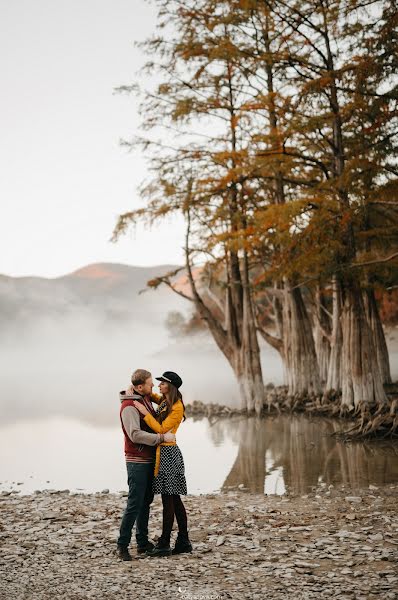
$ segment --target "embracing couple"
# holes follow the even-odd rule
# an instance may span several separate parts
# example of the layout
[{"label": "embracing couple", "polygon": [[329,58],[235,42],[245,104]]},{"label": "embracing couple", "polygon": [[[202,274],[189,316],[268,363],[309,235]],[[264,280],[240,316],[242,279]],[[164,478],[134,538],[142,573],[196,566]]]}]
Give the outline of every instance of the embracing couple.
[{"label": "embracing couple", "polygon": [[[121,426],[124,434],[125,452],[129,490],[127,504],[120,527],[120,534],[117,542],[118,556],[123,560],[128,561],[132,560],[128,547],[130,543],[134,524],[136,529],[137,552],[146,556],[157,557],[193,551],[188,535],[186,510],[180,496],[187,494],[183,457],[176,443],[176,432],[184,417],[185,408],[180,390],[182,381],[178,374],[167,370],[158,378],[160,395],[152,393],[153,382],[151,373],[140,368],[132,374],[130,388],[120,393],[121,406],[120,411]],[[163,507],[162,534],[155,546],[148,538],[148,524],[150,507],[155,494],[161,494]],[[175,515],[178,526],[178,535],[173,551],[170,546],[170,538]],[[156,412],[151,403],[157,404]]]}]

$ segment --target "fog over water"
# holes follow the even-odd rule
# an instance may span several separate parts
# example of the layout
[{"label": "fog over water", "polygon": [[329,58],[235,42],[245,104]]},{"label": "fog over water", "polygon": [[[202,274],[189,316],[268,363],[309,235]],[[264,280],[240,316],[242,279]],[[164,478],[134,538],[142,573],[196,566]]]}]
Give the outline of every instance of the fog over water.
[{"label": "fog over water", "polygon": [[[182,391],[187,402],[197,399],[208,402],[218,402],[229,405],[238,405],[238,394],[232,371],[225,359],[208,335],[202,333],[180,341],[170,339],[163,325],[153,319],[148,323],[130,320],[123,324],[104,323],[92,316],[77,319],[60,319],[58,323],[42,320],[31,330],[19,333],[14,337],[3,340],[2,357],[2,372],[0,382],[2,421],[13,421],[23,418],[40,418],[53,415],[71,416],[103,425],[114,423],[118,399],[118,392],[129,384],[131,372],[137,367],[149,369],[155,377],[166,370],[173,370],[181,374],[184,381]],[[271,352],[264,358],[269,371],[269,379],[280,381],[282,374],[277,358]]]},{"label": "fog over water", "polygon": [[[211,400],[224,400],[227,404],[236,400],[236,393],[228,366],[217,353],[208,339],[196,339],[189,343],[185,341],[178,345],[168,340],[167,335],[161,324],[128,321],[122,326],[105,325],[93,317],[88,316],[79,320],[65,319],[56,324],[43,321],[33,330],[6,341],[6,351],[2,357],[1,398],[3,419],[13,421],[19,418],[41,418],[48,415],[64,415],[76,417],[103,425],[114,420],[118,401],[118,392],[129,384],[131,372],[137,367],[146,368],[158,376],[165,370],[174,370],[180,373],[185,382],[184,389],[187,400],[199,397],[204,400],[211,391]],[[213,377],[217,380],[209,385]]]}]

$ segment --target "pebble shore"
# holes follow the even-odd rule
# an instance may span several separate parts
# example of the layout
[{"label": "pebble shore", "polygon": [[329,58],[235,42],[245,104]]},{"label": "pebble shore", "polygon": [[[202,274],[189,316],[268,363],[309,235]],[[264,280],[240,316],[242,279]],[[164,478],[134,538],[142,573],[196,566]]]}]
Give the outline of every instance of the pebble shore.
[{"label": "pebble shore", "polygon": [[[234,599],[239,600],[292,599],[297,600],[327,598],[358,600],[384,599],[391,600],[398,598],[398,524],[397,505],[398,485],[377,488],[373,486],[356,492],[324,486],[305,496],[275,496],[253,495],[241,488],[220,494],[185,497],[190,534],[194,549],[193,553],[165,558],[138,558],[133,540],[131,547],[133,562],[120,562],[115,555],[115,542],[126,499],[123,493],[111,494],[106,490],[96,494],[82,494],[48,490],[24,496],[11,492],[0,493],[0,600],[113,600],[117,599],[208,600]],[[157,495],[151,509],[150,537],[155,540],[161,530],[161,501]]]}]

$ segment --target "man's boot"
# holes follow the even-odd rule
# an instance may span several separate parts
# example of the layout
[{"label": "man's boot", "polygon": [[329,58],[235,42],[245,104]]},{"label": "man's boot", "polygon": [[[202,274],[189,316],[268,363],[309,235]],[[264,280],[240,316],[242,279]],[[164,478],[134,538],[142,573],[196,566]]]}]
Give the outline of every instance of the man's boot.
[{"label": "man's boot", "polygon": [[153,549],[146,552],[146,555],[150,557],[158,557],[169,556],[173,553],[170,547],[170,543],[171,542],[162,540],[160,537],[156,545]]},{"label": "man's boot", "polygon": [[151,542],[149,541],[143,546],[138,546],[137,544],[137,552],[138,554],[142,554],[150,551],[154,549],[155,545]]},{"label": "man's boot", "polygon": [[119,545],[117,547],[117,554],[120,559],[124,561],[132,561],[132,558],[130,554],[127,546],[123,546]]},{"label": "man's boot", "polygon": [[193,548],[191,543],[188,537],[188,535],[178,535],[176,541],[175,545],[172,551],[172,555],[184,553],[188,553],[192,552]]}]

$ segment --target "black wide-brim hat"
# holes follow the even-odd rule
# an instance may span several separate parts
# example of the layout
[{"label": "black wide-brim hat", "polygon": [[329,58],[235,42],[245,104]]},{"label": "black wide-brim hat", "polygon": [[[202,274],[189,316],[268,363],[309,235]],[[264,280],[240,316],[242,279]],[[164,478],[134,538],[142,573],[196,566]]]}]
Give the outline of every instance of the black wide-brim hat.
[{"label": "black wide-brim hat", "polygon": [[182,384],[183,383],[181,378],[177,373],[169,371],[165,371],[160,377],[157,377],[154,379],[168,383],[170,383],[176,387],[178,389]]}]

